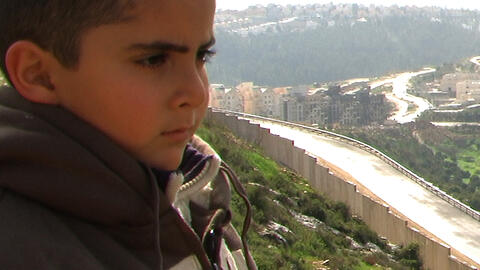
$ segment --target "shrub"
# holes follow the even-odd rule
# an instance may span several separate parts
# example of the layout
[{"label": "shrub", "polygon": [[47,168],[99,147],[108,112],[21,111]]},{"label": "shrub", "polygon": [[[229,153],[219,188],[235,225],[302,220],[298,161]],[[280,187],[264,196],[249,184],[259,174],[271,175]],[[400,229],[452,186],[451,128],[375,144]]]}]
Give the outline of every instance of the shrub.
[{"label": "shrub", "polygon": [[395,253],[395,255],[396,259],[406,266],[410,267],[412,269],[416,270],[420,270],[422,267],[422,263],[419,257],[419,245],[416,243],[411,243],[405,247],[402,248]]}]

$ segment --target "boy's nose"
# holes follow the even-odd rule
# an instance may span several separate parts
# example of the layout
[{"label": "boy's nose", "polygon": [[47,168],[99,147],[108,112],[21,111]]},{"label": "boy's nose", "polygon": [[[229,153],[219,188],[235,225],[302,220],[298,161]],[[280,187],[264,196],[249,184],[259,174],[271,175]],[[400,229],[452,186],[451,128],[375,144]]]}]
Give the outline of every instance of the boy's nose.
[{"label": "boy's nose", "polygon": [[179,80],[178,84],[177,95],[175,102],[175,107],[197,107],[205,103],[208,98],[208,81],[205,70],[202,66],[202,68],[193,68],[186,70],[182,72],[182,76],[179,76]]}]

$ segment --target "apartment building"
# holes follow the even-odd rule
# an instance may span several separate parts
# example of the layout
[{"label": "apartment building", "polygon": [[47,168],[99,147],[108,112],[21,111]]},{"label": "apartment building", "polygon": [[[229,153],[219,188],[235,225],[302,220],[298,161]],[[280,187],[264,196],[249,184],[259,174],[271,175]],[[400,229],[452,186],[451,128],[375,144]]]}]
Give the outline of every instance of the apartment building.
[{"label": "apartment building", "polygon": [[285,121],[294,122],[304,122],[305,119],[304,114],[304,103],[302,97],[288,96],[283,99],[282,106],[282,112],[281,119]]},{"label": "apartment building", "polygon": [[304,108],[305,112],[304,114],[305,118],[304,121],[308,124],[313,124],[321,126],[327,125],[328,121],[328,107],[331,102],[331,97],[327,95],[323,89],[316,89],[305,97],[305,103]]},{"label": "apartment building", "polygon": [[282,105],[283,100],[288,94],[288,88],[261,88],[262,92],[260,98],[260,102],[256,104],[259,106],[257,109],[260,113],[260,115],[267,117],[280,119],[282,114],[282,108],[281,103]]},{"label": "apartment building", "polygon": [[440,85],[440,91],[442,92],[446,92],[450,98],[455,98],[457,95],[457,83],[462,82],[468,80],[480,80],[480,74],[474,73],[462,73],[456,72],[458,73],[453,73],[444,75],[441,80]]},{"label": "apartment building", "polygon": [[238,112],[244,112],[244,103],[243,98],[239,90],[230,88],[225,88],[225,86],[221,84],[212,84],[210,87],[210,95],[209,106]]},{"label": "apartment building", "polygon": [[253,82],[245,82],[240,84],[236,87],[243,99],[243,110],[245,113],[254,114],[260,114],[260,110],[259,109],[261,101],[260,97],[261,97],[262,92],[261,87],[257,86],[255,86]]},{"label": "apartment building", "polygon": [[462,81],[457,83],[456,86],[457,91],[456,92],[456,96],[457,102],[461,102],[461,103],[469,101],[480,101],[480,80],[465,80],[467,81]]},{"label": "apartment building", "polygon": [[210,88],[209,107],[220,108],[224,108],[224,106],[225,86],[222,84],[212,84],[211,83]]}]

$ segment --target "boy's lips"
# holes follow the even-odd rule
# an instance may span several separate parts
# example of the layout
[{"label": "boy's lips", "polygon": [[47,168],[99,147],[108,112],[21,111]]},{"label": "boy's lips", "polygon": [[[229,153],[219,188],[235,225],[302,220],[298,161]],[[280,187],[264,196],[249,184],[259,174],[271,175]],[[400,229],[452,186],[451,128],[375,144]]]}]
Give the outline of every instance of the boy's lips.
[{"label": "boy's lips", "polygon": [[181,127],[170,130],[161,133],[161,135],[172,141],[177,141],[175,142],[181,141],[185,141],[189,139],[193,136],[193,127]]}]

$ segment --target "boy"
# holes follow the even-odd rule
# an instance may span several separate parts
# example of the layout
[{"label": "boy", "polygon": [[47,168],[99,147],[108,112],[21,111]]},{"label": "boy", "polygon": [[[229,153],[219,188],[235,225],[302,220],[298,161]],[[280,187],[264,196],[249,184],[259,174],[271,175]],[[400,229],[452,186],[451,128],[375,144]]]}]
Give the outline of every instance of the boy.
[{"label": "boy", "polygon": [[236,179],[211,148],[194,134],[206,112],[208,100],[208,81],[204,64],[211,55],[214,42],[213,30],[214,0],[0,0],[2,70],[13,88],[5,87],[0,90],[0,269],[247,269],[255,269],[255,265],[246,246],[230,224],[231,215],[228,208],[230,199],[229,180],[238,188]]}]

